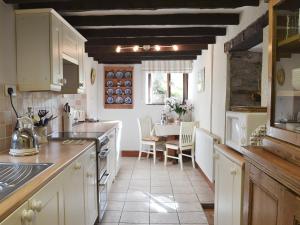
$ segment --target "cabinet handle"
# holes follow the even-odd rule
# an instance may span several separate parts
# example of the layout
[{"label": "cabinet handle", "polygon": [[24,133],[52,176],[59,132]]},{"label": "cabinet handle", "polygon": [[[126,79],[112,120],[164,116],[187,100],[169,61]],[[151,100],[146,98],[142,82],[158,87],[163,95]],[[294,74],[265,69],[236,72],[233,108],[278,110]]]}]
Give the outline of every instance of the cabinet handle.
[{"label": "cabinet handle", "polygon": [[34,211],[39,212],[42,210],[42,205],[43,207],[42,201],[33,200],[29,203],[29,207]]},{"label": "cabinet handle", "polygon": [[33,210],[29,209],[31,210],[23,210],[22,214],[21,212],[21,217],[22,221],[25,221],[31,223],[33,221],[34,217],[34,215],[35,215]]},{"label": "cabinet handle", "polygon": [[65,78],[61,78],[60,80],[59,78],[59,84],[62,85],[62,86],[67,84],[67,80]]},{"label": "cabinet handle", "polygon": [[76,162],[74,166],[74,169],[77,170],[81,169],[81,163],[77,162]]},{"label": "cabinet handle", "polygon": [[219,158],[219,154],[214,154],[213,158],[216,160],[220,159]]},{"label": "cabinet handle", "polygon": [[234,168],[230,170],[230,174],[234,176],[237,174],[237,170]]}]

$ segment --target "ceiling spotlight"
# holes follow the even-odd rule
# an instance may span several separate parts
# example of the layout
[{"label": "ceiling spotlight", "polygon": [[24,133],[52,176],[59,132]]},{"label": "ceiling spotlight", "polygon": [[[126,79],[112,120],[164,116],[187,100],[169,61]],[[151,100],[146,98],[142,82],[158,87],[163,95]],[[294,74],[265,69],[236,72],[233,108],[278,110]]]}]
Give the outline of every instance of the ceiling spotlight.
[{"label": "ceiling spotlight", "polygon": [[159,45],[155,45],[154,47],[156,51],[160,51],[161,47]]},{"label": "ceiling spotlight", "polygon": [[173,45],[172,47],[174,51],[178,51],[178,49],[179,49],[177,45]]},{"label": "ceiling spotlight", "polygon": [[118,53],[122,52],[121,51],[121,46],[117,46],[116,51]]},{"label": "ceiling spotlight", "polygon": [[150,45],[143,45],[143,47],[142,47],[144,51],[148,51],[152,48],[151,47]]},{"label": "ceiling spotlight", "polygon": [[133,51],[136,52],[139,50],[139,46],[137,45],[136,45],[133,47]]}]

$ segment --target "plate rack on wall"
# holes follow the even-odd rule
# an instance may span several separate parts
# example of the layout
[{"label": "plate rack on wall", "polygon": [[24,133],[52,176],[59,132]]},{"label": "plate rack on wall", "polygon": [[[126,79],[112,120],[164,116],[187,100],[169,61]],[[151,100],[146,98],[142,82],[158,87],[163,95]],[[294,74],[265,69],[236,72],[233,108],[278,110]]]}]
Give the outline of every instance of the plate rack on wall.
[{"label": "plate rack on wall", "polygon": [[109,109],[133,109],[133,82],[133,67],[108,66],[104,66],[104,108]]}]

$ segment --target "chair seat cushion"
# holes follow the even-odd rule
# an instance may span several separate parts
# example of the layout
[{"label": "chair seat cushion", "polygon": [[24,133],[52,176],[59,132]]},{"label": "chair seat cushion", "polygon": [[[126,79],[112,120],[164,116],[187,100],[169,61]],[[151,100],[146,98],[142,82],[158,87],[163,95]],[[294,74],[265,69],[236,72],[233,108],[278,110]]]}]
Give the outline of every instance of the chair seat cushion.
[{"label": "chair seat cushion", "polygon": [[167,141],[166,144],[171,145],[179,146],[179,141],[177,140],[170,140],[172,141]]},{"label": "chair seat cushion", "polygon": [[160,137],[154,136],[148,136],[150,137],[145,137],[144,136],[143,141],[152,141],[156,142],[160,141]]}]

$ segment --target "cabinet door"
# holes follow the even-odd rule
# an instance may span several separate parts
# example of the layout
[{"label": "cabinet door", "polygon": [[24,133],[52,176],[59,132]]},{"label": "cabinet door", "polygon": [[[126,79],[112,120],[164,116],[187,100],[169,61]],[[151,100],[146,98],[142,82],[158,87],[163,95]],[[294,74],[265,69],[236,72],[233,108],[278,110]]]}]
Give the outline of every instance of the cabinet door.
[{"label": "cabinet door", "polygon": [[96,151],[95,147],[92,147],[87,153],[85,158],[84,171],[84,185],[85,207],[85,225],[93,225],[95,222],[97,218],[98,213],[97,198],[97,182],[96,161]]},{"label": "cabinet door", "polygon": [[[0,224],[1,225],[27,225],[33,220],[33,216],[30,219],[30,215],[28,207],[28,202],[26,202],[3,221]],[[24,215],[28,215],[27,219],[26,217],[25,219]],[[32,213],[31,211],[32,215],[33,215],[34,215],[33,211]]]},{"label": "cabinet door", "polygon": [[121,162],[121,148],[120,144],[121,140],[121,128],[117,127],[119,128],[116,128],[116,140],[115,138],[116,146],[116,168],[115,175],[117,175],[119,171]]},{"label": "cabinet door", "polygon": [[82,225],[85,223],[84,212],[84,185],[83,176],[84,178],[83,171],[82,159],[78,159],[69,166],[64,173],[64,196],[65,202],[64,200],[65,206],[65,225]]},{"label": "cabinet door", "polygon": [[283,187],[277,182],[260,170],[251,164],[247,162],[246,165],[245,181],[244,212],[244,225],[260,225],[264,224],[273,225],[278,225],[285,224],[281,222],[281,217],[279,217],[279,212],[283,211],[281,202],[283,191]]},{"label": "cabinet door", "polygon": [[75,33],[68,27],[65,25],[63,25],[63,53],[65,58],[69,61],[71,61],[78,64],[78,48],[77,37]]},{"label": "cabinet door", "polygon": [[50,39],[52,55],[51,56],[51,66],[52,72],[51,70],[52,78],[52,84],[62,86],[63,84],[63,69],[62,48],[62,22],[55,15],[51,14],[51,41]]},{"label": "cabinet door", "polygon": [[64,225],[64,204],[63,199],[64,199],[63,195],[62,174],[60,174],[51,181],[37,193],[29,200],[29,208],[35,212],[35,217],[32,225]]},{"label": "cabinet door", "polygon": [[84,93],[85,91],[86,86],[85,81],[85,76],[84,63],[84,59],[85,45],[83,41],[79,40],[78,41],[78,56],[79,74],[79,93]]},{"label": "cabinet door", "polygon": [[222,154],[216,153],[217,154],[215,166],[215,225],[241,225],[242,203],[242,174],[243,172],[241,167],[230,160]]},{"label": "cabinet door", "polygon": [[109,191],[111,187],[115,177],[116,173],[116,143],[115,128],[113,131],[109,133],[109,137],[110,141],[109,146],[110,144],[110,152],[108,158],[108,172],[110,175],[108,182],[108,191]]},{"label": "cabinet door", "polygon": [[287,225],[300,225],[300,197],[287,190],[285,190],[284,193],[284,198],[283,196],[284,204],[282,214],[279,216],[282,218],[283,222],[282,224]]}]

